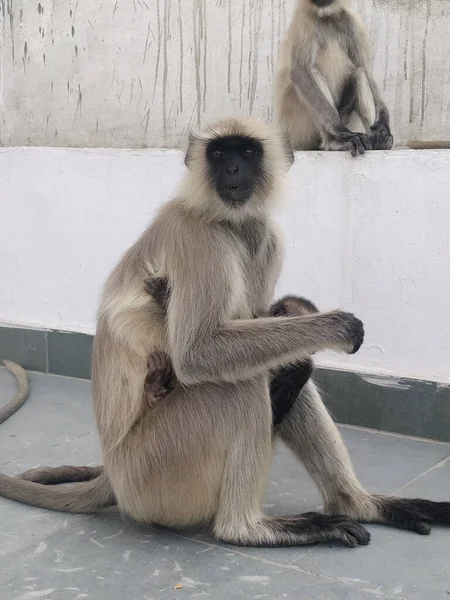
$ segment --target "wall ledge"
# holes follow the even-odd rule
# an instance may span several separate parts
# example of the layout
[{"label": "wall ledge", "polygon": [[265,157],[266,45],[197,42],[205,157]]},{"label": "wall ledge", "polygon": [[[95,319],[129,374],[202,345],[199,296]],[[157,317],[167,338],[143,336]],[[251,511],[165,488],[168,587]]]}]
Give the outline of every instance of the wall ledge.
[{"label": "wall ledge", "polygon": [[[151,156],[184,156],[184,150],[173,148],[145,147],[134,147],[126,148],[97,146],[99,147],[79,147],[57,146],[0,146],[0,154],[17,154],[28,153],[33,154],[39,152],[63,152],[75,154],[128,154],[143,154]],[[389,151],[369,151],[363,156],[353,157],[347,152],[313,151],[298,151],[294,152],[296,160],[306,157],[321,158],[325,158],[331,161],[341,161],[343,160],[358,163],[358,161],[370,160],[388,157],[420,157],[441,155],[450,157],[450,148],[416,149],[404,147],[397,147]]]}]

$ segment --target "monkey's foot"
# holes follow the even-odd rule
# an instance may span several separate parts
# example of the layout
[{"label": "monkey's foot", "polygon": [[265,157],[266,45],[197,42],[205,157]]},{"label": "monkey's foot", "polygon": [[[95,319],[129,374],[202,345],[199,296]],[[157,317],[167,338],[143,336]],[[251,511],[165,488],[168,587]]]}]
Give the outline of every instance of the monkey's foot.
[{"label": "monkey's foot", "polygon": [[424,499],[413,499],[401,498],[379,495],[371,495],[362,491],[358,492],[354,491],[350,493],[337,494],[329,505],[325,506],[325,511],[331,514],[344,513],[362,522],[371,523],[379,523],[425,535],[430,534],[432,524],[450,526],[450,502],[435,502]]},{"label": "monkey's foot", "polygon": [[371,128],[371,130],[373,133],[370,138],[373,150],[389,150],[393,148],[394,139],[392,135],[388,124],[382,119],[374,124]]},{"label": "monkey's foot", "polygon": [[333,516],[320,513],[311,512],[300,515],[304,521],[302,526],[302,534],[309,538],[308,543],[332,541],[338,541],[349,547],[355,547],[359,545],[368,545],[370,541],[371,536],[364,526],[349,517],[340,515]]},{"label": "monkey's foot", "polygon": [[426,535],[430,533],[432,524],[436,524],[450,526],[450,502],[436,502],[424,499],[416,499],[398,498],[383,496],[374,496],[374,501],[379,507],[379,522],[398,528],[416,532],[422,535]]},{"label": "monkey's foot", "polygon": [[276,547],[308,545],[322,542],[337,541],[348,547],[354,548],[360,545],[367,545],[370,541],[370,533],[358,522],[346,516],[332,516],[320,513],[311,512],[295,516],[279,517],[271,518],[267,517],[246,535],[242,535],[237,539],[227,539],[222,537],[223,541],[237,545],[255,547]]},{"label": "monkey's foot", "polygon": [[327,140],[323,140],[322,147],[324,150],[339,151],[350,151],[353,157],[359,154],[363,155],[366,150],[372,150],[372,144],[371,139],[367,134],[355,132],[346,131],[341,131],[332,136],[330,135]]},{"label": "monkey's foot", "polygon": [[148,371],[145,382],[145,391],[149,400],[153,398],[162,398],[172,391],[175,386],[175,379],[170,358],[165,352],[155,352],[150,354],[147,360]]}]

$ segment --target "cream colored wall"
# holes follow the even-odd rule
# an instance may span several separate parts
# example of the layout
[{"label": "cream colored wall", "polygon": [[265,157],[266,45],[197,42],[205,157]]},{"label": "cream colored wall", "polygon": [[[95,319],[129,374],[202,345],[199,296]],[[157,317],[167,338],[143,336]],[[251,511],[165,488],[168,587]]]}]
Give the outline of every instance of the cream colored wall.
[{"label": "cream colored wall", "polygon": [[[178,147],[183,144],[188,126],[219,115],[239,113],[271,118],[273,74],[279,41],[286,27],[296,0],[0,0],[2,25],[1,74],[1,145],[137,147]],[[352,0],[365,19],[372,34],[376,75],[391,111],[397,141],[450,139],[450,0]]]}]

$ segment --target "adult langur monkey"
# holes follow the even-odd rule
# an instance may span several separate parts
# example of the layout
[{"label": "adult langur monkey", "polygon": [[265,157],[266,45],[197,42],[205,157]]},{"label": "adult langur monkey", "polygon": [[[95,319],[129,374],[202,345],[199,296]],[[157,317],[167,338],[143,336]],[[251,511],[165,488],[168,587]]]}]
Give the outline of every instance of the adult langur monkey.
[{"label": "adult langur monkey", "polygon": [[373,77],[369,35],[360,15],[349,7],[349,0],[298,0],[295,12],[281,47],[276,82],[275,99],[276,119],[288,135],[294,150],[350,150],[353,155],[364,154],[365,150],[392,149],[393,143],[389,121],[389,113]]},{"label": "adult langur monkey", "polygon": [[[191,139],[185,161],[189,170],[176,198],[162,207],[155,220],[128,251],[108,279],[101,303],[93,352],[93,400],[103,453],[104,470],[97,478],[60,488],[0,475],[0,495],[35,506],[69,512],[92,512],[116,503],[122,512],[138,521],[180,528],[211,521],[216,538],[232,543],[253,546],[300,545],[335,539],[351,547],[369,542],[369,532],[353,519],[386,523],[423,533],[430,532],[430,523],[450,523],[450,504],[370,495],[358,483],[342,440],[313,383],[309,381],[280,425],[278,434],[305,464],[322,493],[327,514],[311,513],[287,517],[269,517],[262,513],[261,504],[272,455],[272,419],[268,380],[269,370],[284,366],[326,348],[355,353],[363,341],[363,324],[351,314],[338,311],[297,317],[251,317],[266,313],[281,266],[280,238],[268,214],[293,157],[291,151],[275,132],[256,122],[236,120],[222,121]],[[144,391],[148,355],[158,350],[169,353],[178,384],[149,416]],[[166,315],[144,290],[144,282],[151,276],[167,278],[171,292]]]}]

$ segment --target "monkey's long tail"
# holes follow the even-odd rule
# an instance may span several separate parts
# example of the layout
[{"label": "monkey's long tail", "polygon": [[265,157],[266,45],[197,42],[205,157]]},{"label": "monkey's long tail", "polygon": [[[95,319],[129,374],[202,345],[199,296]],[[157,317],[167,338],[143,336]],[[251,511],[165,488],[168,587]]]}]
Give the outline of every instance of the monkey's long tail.
[{"label": "monkey's long tail", "polygon": [[18,385],[18,391],[10,402],[0,409],[0,424],[1,424],[14,414],[26,401],[29,395],[29,382],[28,375],[22,367],[15,363],[10,361],[4,360],[4,364],[7,370],[16,377]]},{"label": "monkey's long tail", "polygon": [[56,511],[72,513],[92,513],[116,504],[115,495],[105,473],[93,480],[68,486],[60,487],[48,486],[15,478],[0,474],[0,496],[32,506]]},{"label": "monkey's long tail", "polygon": [[32,482],[48,485],[53,485],[67,483],[90,481],[100,476],[103,472],[103,466],[92,467],[88,466],[81,466],[63,465],[65,466],[54,467],[44,466],[28,470],[17,477],[18,478]]}]

